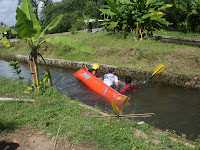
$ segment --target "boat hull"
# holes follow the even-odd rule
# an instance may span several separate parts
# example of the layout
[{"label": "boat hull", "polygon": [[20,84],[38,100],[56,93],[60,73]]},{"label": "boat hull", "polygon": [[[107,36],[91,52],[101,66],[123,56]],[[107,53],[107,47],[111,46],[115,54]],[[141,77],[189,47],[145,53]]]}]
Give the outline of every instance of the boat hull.
[{"label": "boat hull", "polygon": [[121,94],[109,86],[107,85],[98,78],[93,75],[93,74],[86,70],[82,68],[73,74],[77,79],[81,81],[92,90],[106,98],[106,100],[110,103],[112,103],[113,100],[117,106],[121,106],[126,98],[126,96]]}]

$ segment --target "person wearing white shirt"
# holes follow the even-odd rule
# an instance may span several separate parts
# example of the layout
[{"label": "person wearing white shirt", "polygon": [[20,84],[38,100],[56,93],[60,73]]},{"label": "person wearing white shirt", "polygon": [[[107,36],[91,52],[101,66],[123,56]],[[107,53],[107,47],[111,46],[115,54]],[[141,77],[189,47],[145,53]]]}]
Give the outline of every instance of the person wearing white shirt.
[{"label": "person wearing white shirt", "polygon": [[109,73],[104,75],[104,79],[103,82],[109,86],[115,89],[117,86],[118,88],[119,82],[118,78],[115,74],[115,69],[113,68],[109,68]]}]

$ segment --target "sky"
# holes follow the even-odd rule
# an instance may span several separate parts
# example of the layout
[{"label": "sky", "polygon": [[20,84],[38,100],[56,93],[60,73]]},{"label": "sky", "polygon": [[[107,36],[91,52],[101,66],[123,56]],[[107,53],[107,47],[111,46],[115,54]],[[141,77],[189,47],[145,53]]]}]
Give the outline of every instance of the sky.
[{"label": "sky", "polygon": [[[16,21],[16,12],[18,1],[19,0],[0,0],[0,22],[2,22],[7,25],[10,26],[11,26],[15,25]],[[62,1],[60,0],[52,0],[55,2]],[[42,3],[39,5],[42,6]],[[38,9],[41,10],[41,8]]]}]

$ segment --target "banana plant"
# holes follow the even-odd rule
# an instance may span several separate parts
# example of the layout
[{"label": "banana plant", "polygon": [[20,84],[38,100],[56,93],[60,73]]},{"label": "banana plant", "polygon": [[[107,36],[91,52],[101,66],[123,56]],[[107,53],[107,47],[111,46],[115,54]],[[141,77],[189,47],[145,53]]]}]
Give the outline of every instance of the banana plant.
[{"label": "banana plant", "polygon": [[0,28],[0,39],[4,46],[6,47],[10,47],[11,46],[9,41],[8,40],[6,36],[4,36],[4,32],[8,32],[6,31],[10,30],[10,28],[4,25],[1,25]]},{"label": "banana plant", "polygon": [[106,0],[108,4],[109,5],[102,5],[100,9],[100,11],[103,13],[100,15],[104,15],[104,13],[107,17],[108,18],[104,19],[104,23],[102,23],[102,25],[106,25],[106,29],[112,29],[116,28],[120,21],[120,17],[121,19],[120,15],[121,15],[119,10],[118,12],[118,7],[115,1],[113,0]]},{"label": "banana plant", "polygon": [[160,28],[161,24],[170,25],[170,23],[163,18],[162,18],[165,14],[161,11],[167,8],[173,6],[170,4],[164,4],[164,2],[158,2],[155,0],[115,0],[117,1],[111,0],[106,0],[108,4],[108,6],[104,6],[100,11],[108,16],[112,16],[113,17],[105,19],[105,24],[109,24],[109,26],[107,27],[116,28],[116,27],[120,30],[128,30],[132,32],[132,33],[136,33],[136,36],[142,40],[145,32],[151,32],[156,30]]},{"label": "banana plant", "polygon": [[88,28],[88,32],[91,32],[92,30],[92,22],[96,22],[97,20],[98,19],[93,19],[85,15],[84,14],[83,12],[82,14],[84,21],[86,24]]},{"label": "banana plant", "polygon": [[[16,18],[17,22],[16,25],[17,29],[17,33],[19,37],[26,40],[29,45],[31,50],[29,52],[29,65],[33,80],[33,81],[39,93],[40,79],[39,81],[38,69],[38,65],[37,61],[38,57],[42,58],[45,64],[46,64],[42,56],[38,51],[42,43],[47,42],[54,44],[61,43],[64,45],[70,46],[84,52],[95,53],[95,49],[92,48],[82,43],[80,43],[69,38],[65,37],[45,37],[45,34],[52,29],[59,23],[63,16],[63,14],[61,14],[54,19],[43,31],[41,31],[41,27],[38,23],[38,21],[34,13],[34,10],[30,2],[30,0],[23,0],[22,5],[21,3],[21,8],[17,7],[16,14]],[[49,77],[50,77],[50,73],[48,69],[47,70],[48,75],[44,78]]]}]

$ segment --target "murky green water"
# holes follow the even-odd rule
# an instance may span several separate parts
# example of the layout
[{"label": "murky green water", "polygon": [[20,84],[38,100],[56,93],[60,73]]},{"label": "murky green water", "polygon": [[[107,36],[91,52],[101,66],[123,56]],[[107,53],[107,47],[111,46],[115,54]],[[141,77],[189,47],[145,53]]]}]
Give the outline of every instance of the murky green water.
[{"label": "murky green water", "polygon": [[[134,113],[148,113],[152,112],[155,113],[155,116],[150,118],[141,118],[139,119],[150,124],[158,128],[165,130],[171,130],[175,131],[179,135],[185,134],[186,138],[194,140],[200,135],[200,90],[188,89],[177,87],[164,86],[162,85],[147,83],[146,85],[136,90],[136,91],[132,96],[128,106],[123,109],[123,114]],[[74,100],[77,99],[88,105],[93,106],[97,105],[98,106],[105,111],[112,112],[112,108],[110,104],[106,102],[103,98],[95,93],[91,90],[87,88],[84,84],[77,80],[72,74],[77,71],[58,67],[50,67],[51,75],[52,73],[53,86],[57,88],[61,91],[65,93]],[[13,72],[9,66],[8,68],[8,62],[0,59],[0,76],[11,78],[15,78],[12,76]],[[21,76],[26,78],[26,80],[31,79],[30,70],[29,72],[28,64],[21,63],[20,65],[22,71]],[[40,65],[40,71],[39,73],[41,77],[44,75],[44,67]],[[142,83],[138,81],[134,83]]]}]

